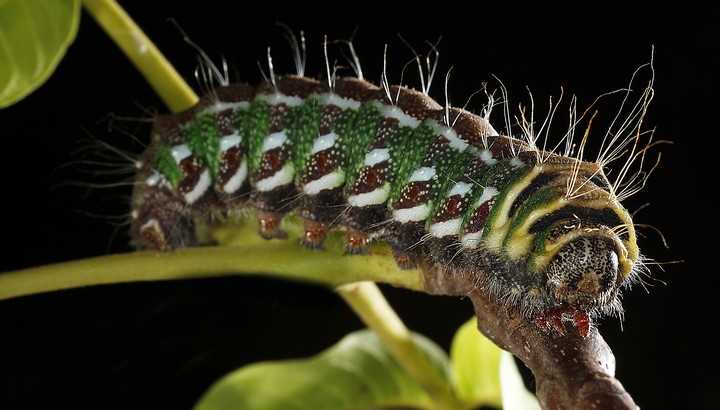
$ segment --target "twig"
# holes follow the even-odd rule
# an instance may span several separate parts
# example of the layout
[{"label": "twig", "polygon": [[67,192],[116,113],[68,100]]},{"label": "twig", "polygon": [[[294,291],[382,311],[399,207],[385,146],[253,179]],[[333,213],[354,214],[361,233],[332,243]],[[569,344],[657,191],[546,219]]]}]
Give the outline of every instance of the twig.
[{"label": "twig", "polygon": [[155,91],[173,112],[178,112],[188,108],[197,103],[198,97],[157,48],[154,44],[118,4],[113,0],[83,0],[84,7],[132,62],[145,78]]},{"label": "twig", "polygon": [[519,315],[511,315],[505,307],[484,288],[476,286],[472,275],[449,275],[443,272],[428,272],[425,279],[427,291],[434,294],[455,295],[466,295],[472,300],[477,318],[479,330],[500,347],[514,354],[528,366],[535,376],[536,394],[542,407],[549,410],[564,409],[637,409],[638,407],[619,381],[614,377],[615,361],[613,353],[595,327],[591,328],[587,336],[581,336],[574,327],[569,326],[565,335],[554,332],[545,332]]}]

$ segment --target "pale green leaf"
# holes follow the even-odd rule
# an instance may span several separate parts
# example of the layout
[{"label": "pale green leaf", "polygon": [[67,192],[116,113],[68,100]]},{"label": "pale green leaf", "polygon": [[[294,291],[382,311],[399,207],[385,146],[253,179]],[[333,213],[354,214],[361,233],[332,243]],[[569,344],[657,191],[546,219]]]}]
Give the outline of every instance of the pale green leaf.
[{"label": "pale green leaf", "polygon": [[[256,363],[239,369],[216,382],[201,399],[195,410],[247,409],[322,410],[372,409],[393,406],[426,409],[432,408],[429,397],[399,366],[374,332],[364,330],[349,334],[334,346],[315,356],[307,359]],[[448,358],[444,351],[431,341],[414,333],[413,338],[430,359],[447,376]]]},{"label": "pale green leaf", "polygon": [[452,342],[450,355],[456,389],[459,399],[474,406],[488,406],[510,410],[531,410],[540,408],[535,396],[525,388],[521,375],[515,363],[513,355],[501,349],[478,331],[476,318],[472,318],[460,327]]},{"label": "pale green leaf", "polygon": [[499,371],[501,350],[478,331],[476,319],[474,317],[459,328],[451,344],[450,358],[454,372],[453,374],[458,397],[464,401],[481,405],[500,407],[502,403]]},{"label": "pale green leaf", "polygon": [[46,81],[55,69],[75,37],[80,17],[80,0],[0,0],[0,108],[8,106],[22,99]]},{"label": "pale green leaf", "polygon": [[526,389],[516,363],[512,354],[502,350],[500,362],[500,378],[502,393],[502,402],[504,410],[540,410],[540,406],[535,395]]}]

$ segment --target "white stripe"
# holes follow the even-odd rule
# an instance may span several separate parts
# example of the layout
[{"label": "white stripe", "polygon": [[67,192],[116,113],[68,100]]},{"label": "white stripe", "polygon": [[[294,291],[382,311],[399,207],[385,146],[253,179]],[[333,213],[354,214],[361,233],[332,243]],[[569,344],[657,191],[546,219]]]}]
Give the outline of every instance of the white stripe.
[{"label": "white stripe", "polygon": [[242,140],[241,136],[236,133],[226,136],[222,137],[220,141],[220,148],[222,152],[224,152],[231,148],[238,146]]},{"label": "white stripe", "polygon": [[480,231],[469,233],[462,236],[461,242],[464,247],[469,248],[476,248],[480,242],[484,229],[481,229]]},{"label": "white stripe", "polygon": [[173,146],[171,150],[171,154],[178,165],[183,159],[184,159],[192,155],[192,152],[186,144],[182,144]]},{"label": "white stripe", "polygon": [[210,174],[208,170],[204,170],[201,175],[198,181],[190,192],[184,194],[184,196],[186,203],[191,204],[195,201],[202,196],[202,194],[211,186],[211,181]]},{"label": "white stripe", "polygon": [[469,183],[463,182],[457,182],[451,189],[447,196],[448,197],[450,197],[456,195],[463,197],[469,192],[473,185]]},{"label": "white stripe", "polygon": [[230,109],[245,108],[249,106],[249,101],[231,102],[224,102],[218,101],[213,104],[205,109],[202,113],[216,113],[224,111]]},{"label": "white stripe", "polygon": [[337,134],[331,132],[321,136],[314,140],[313,145],[311,151],[311,155],[316,153],[332,147],[336,144]]},{"label": "white stripe", "polygon": [[151,175],[145,181],[148,186],[155,186],[159,184],[164,177],[163,175],[158,172],[153,170]]},{"label": "white stripe", "polygon": [[266,152],[279,147],[283,146],[287,140],[287,136],[285,130],[283,130],[278,132],[272,133],[265,137],[263,143],[262,152]]},{"label": "white stripe", "polygon": [[413,128],[417,128],[420,124],[419,120],[405,113],[399,108],[393,105],[382,105],[380,108],[380,112],[383,116],[397,119],[400,126],[405,126]]},{"label": "white stripe", "polygon": [[316,180],[312,181],[308,183],[303,186],[303,190],[306,194],[311,195],[315,195],[323,190],[336,188],[342,185],[345,181],[345,177],[343,173],[336,171],[327,174]]},{"label": "white stripe", "polygon": [[461,139],[453,132],[451,133],[453,134],[443,134],[443,136],[449,140],[449,145],[454,148],[461,152],[462,152],[469,147],[469,144],[465,142],[465,141]]},{"label": "white stripe", "polygon": [[431,235],[435,237],[439,238],[450,235],[457,235],[460,231],[461,224],[462,220],[460,217],[456,219],[448,220],[449,221],[438,222],[430,225],[429,230]]},{"label": "white stripe", "polygon": [[343,109],[351,109],[355,110],[361,107],[361,102],[349,98],[345,98],[336,94],[328,93],[326,94],[321,94],[320,98],[324,99],[325,104],[329,104],[337,106]]},{"label": "white stripe", "polygon": [[142,225],[139,230],[141,232],[149,228],[151,228],[156,231],[161,232],[160,225],[159,227],[159,223],[156,218],[155,220],[154,218],[149,220]]},{"label": "white stripe", "polygon": [[482,150],[480,154],[480,158],[485,164],[490,165],[494,165],[497,161],[497,160],[493,158],[492,153],[488,150]]},{"label": "white stripe", "polygon": [[513,157],[510,161],[510,165],[515,168],[522,167],[520,166],[526,165],[518,158],[520,157]]},{"label": "white stripe", "polygon": [[475,204],[475,207],[479,206],[493,197],[498,193],[497,189],[495,187],[487,186],[483,191],[482,195],[478,199]]},{"label": "white stripe", "polygon": [[427,181],[431,179],[436,175],[436,171],[434,167],[423,167],[416,169],[410,177],[408,182],[421,181]]},{"label": "white stripe", "polygon": [[236,172],[223,186],[223,190],[227,193],[232,193],[238,190],[244,182],[247,177],[247,163],[244,159],[238,168]]},{"label": "white stripe", "polygon": [[370,152],[365,155],[364,164],[366,166],[372,166],[382,162],[387,161],[390,157],[390,152],[388,148],[377,148]]},{"label": "white stripe", "polygon": [[450,146],[462,152],[469,147],[469,144],[465,141],[461,139],[453,129],[442,124],[432,121],[434,131],[446,138],[449,142]]},{"label": "white stripe", "polygon": [[256,182],[256,188],[260,191],[265,192],[273,190],[275,188],[292,182],[294,175],[294,168],[291,163],[287,163],[284,167],[271,176]]},{"label": "white stripe", "polygon": [[430,208],[428,204],[422,204],[411,208],[403,209],[397,209],[393,211],[393,218],[399,222],[404,223],[415,221],[420,221],[424,220],[428,217],[430,212]]},{"label": "white stripe", "polygon": [[296,96],[290,96],[278,93],[273,93],[269,94],[260,94],[255,97],[258,99],[267,102],[271,105],[276,105],[280,103],[283,103],[288,106],[298,106],[304,103],[304,99]]},{"label": "white stripe", "polygon": [[389,184],[384,184],[383,186],[374,190],[370,192],[354,195],[349,196],[347,199],[348,204],[356,207],[360,207],[381,204],[386,202],[389,196],[390,190]]}]

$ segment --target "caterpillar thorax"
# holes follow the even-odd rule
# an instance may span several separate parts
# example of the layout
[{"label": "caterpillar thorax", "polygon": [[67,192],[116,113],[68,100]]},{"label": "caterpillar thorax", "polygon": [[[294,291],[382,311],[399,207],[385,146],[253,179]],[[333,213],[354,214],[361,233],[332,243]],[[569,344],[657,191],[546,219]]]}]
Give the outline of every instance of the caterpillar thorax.
[{"label": "caterpillar thorax", "polygon": [[138,246],[165,251],[194,244],[192,222],[197,215],[224,215],[245,207],[257,208],[260,235],[266,238],[284,237],[280,220],[291,210],[304,218],[305,233],[301,243],[311,248],[321,247],[327,229],[345,229],[348,254],[364,253],[370,240],[387,240],[401,268],[424,266],[477,277],[479,286],[488,286],[504,303],[546,326],[571,316],[585,332],[593,314],[620,314],[619,289],[636,281],[640,257],[630,215],[620,204],[600,165],[540,150],[530,142],[499,135],[485,118],[456,108],[443,107],[423,93],[399,86],[379,87],[357,78],[338,78],[330,84],[299,76],[282,76],[256,86],[237,84],[215,88],[195,107],[183,113],[156,117],[150,145],[142,155],[133,195],[132,233]]}]

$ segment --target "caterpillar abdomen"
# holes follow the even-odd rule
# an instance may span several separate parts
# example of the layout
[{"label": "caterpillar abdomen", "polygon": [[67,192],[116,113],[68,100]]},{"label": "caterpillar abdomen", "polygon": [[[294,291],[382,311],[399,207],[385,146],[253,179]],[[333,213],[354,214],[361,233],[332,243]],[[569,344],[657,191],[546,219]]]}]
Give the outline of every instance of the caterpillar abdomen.
[{"label": "caterpillar abdomen", "polygon": [[266,238],[284,237],[280,221],[291,210],[305,219],[305,233],[301,243],[310,248],[321,248],[327,230],[337,228],[345,229],[348,254],[364,253],[370,240],[387,240],[401,268],[426,265],[477,276],[479,285],[488,287],[509,306],[536,320],[542,326],[560,328],[561,319],[571,317],[586,333],[591,315],[620,313],[619,289],[637,280],[639,257],[631,216],[619,203],[599,164],[542,151],[526,141],[499,135],[485,118],[454,108],[445,108],[423,93],[399,86],[381,88],[357,78],[337,78],[332,85],[299,76],[284,76],[258,86],[230,85],[216,88],[195,107],[181,114],[156,118],[151,144],[142,156],[133,197],[132,233],[139,246],[164,251],[194,244],[192,222],[197,215],[224,215],[249,206],[257,209],[260,234]]}]

